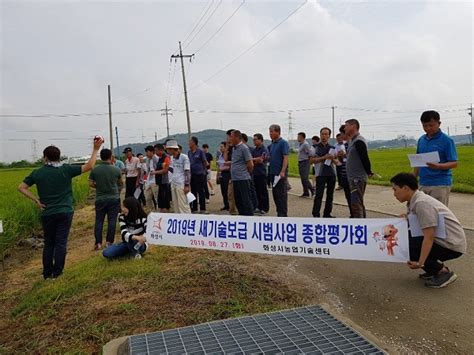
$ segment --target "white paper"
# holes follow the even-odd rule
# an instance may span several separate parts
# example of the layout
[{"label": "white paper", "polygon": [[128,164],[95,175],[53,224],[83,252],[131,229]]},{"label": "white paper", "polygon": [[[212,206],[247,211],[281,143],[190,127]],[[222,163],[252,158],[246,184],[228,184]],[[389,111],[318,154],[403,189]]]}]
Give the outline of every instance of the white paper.
[{"label": "white paper", "polygon": [[413,167],[427,167],[427,163],[439,163],[440,159],[438,151],[434,151],[436,152],[423,153],[419,154],[408,154],[408,158],[410,162],[410,166]]},{"label": "white paper", "polygon": [[196,197],[190,192],[188,192],[186,196],[188,203],[192,203],[195,199],[196,201]]},{"label": "white paper", "polygon": [[137,187],[134,193],[135,200],[136,199],[138,200],[141,194],[141,190],[140,187]]},{"label": "white paper", "polygon": [[281,177],[280,175],[276,175],[274,178],[273,185],[274,188],[278,183],[280,181]]},{"label": "white paper", "polygon": [[[326,166],[330,166],[332,163],[332,159],[326,159],[324,163]],[[336,154],[336,150],[333,148],[332,147],[328,153],[329,154],[333,156]]]},{"label": "white paper", "polygon": [[3,233],[3,223],[0,219],[0,233]]},{"label": "white paper", "polygon": [[[418,219],[416,215],[414,214],[408,214],[409,227],[411,234],[412,237],[419,237],[423,236],[423,232]],[[442,239],[446,238],[445,215],[443,214],[439,214],[438,221],[438,225],[435,230],[435,237]]]}]

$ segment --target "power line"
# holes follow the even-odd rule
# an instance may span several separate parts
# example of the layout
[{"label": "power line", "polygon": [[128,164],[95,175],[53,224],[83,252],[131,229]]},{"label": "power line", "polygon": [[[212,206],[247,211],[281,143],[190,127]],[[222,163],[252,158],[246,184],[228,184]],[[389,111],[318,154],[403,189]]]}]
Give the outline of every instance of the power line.
[{"label": "power line", "polygon": [[[402,110],[390,110],[386,109],[368,108],[364,108],[342,107],[338,107],[341,109],[351,111],[359,111],[364,112],[383,113],[420,113],[420,111],[425,110],[427,109],[425,108],[416,109]],[[438,109],[439,112],[444,112],[448,113],[451,112],[455,112],[466,111],[466,109],[465,108],[457,109],[452,109],[452,107],[461,106],[459,105],[453,105],[449,106],[445,106],[445,109],[440,110]]]},{"label": "power line", "polygon": [[240,9],[244,4],[246,0],[243,0],[240,4],[233,12],[224,22],[216,31],[213,35],[210,36],[208,40],[197,49],[194,54],[196,54],[200,51],[217,35],[223,28],[233,17]]},{"label": "power line", "polygon": [[175,76],[176,70],[176,60],[174,63],[172,76],[171,83],[171,87],[169,97],[167,101],[169,101],[171,106],[172,103],[174,91]]},{"label": "power line", "polygon": [[291,17],[306,4],[309,0],[306,0],[301,4],[280,22],[258,40],[223,67],[213,74],[208,78],[204,81],[192,87],[191,91],[192,90],[208,82],[221,73],[233,64],[247,53],[257,46],[274,31]]},{"label": "power line", "polygon": [[195,24],[192,29],[184,39],[181,43],[185,43],[195,30],[199,24],[206,15],[209,10],[214,2],[214,0],[211,0],[205,8],[198,20]]},{"label": "power line", "polygon": [[[293,112],[308,112],[329,109],[331,109],[331,106],[324,106],[326,107],[304,108],[280,109],[245,111],[221,110],[204,109],[196,110],[190,110],[190,112],[200,114],[275,114]],[[0,118],[57,118],[80,117],[93,117],[97,116],[108,115],[108,112],[103,112],[101,113],[80,113],[74,114],[70,113],[56,114],[0,114]],[[113,115],[139,114],[161,112],[161,109],[139,109],[141,110],[119,111],[113,111]],[[386,117],[391,119],[408,118],[412,117],[412,114],[404,116]],[[463,116],[448,116],[443,119],[451,119],[464,118]],[[311,116],[308,118],[331,118],[329,112],[327,116],[319,116],[317,117]],[[171,112],[185,112],[185,109],[172,109]],[[189,66],[186,72],[187,76],[189,72]],[[460,112],[465,110],[456,110]],[[363,115],[360,119],[364,119]],[[34,132],[42,132],[40,130]],[[408,113],[405,110],[404,113]],[[390,114],[394,113],[388,112]]]},{"label": "power line", "polygon": [[212,12],[200,28],[193,36],[190,40],[184,47],[183,49],[186,49],[194,40],[196,38],[212,17],[216,11],[220,6],[222,2],[222,0],[219,1],[219,2]]},{"label": "power line", "polygon": [[168,78],[167,82],[166,97],[166,101],[168,100],[169,96],[171,74],[172,68],[171,70],[172,64],[172,60],[170,59],[169,63]]}]

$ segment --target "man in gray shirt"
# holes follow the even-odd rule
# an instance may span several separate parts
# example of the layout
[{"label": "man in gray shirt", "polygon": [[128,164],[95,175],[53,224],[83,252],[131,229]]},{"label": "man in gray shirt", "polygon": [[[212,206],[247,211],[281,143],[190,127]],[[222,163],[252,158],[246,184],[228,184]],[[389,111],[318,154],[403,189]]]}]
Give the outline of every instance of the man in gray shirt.
[{"label": "man in gray shirt", "polygon": [[372,176],[371,165],[368,154],[368,146],[366,140],[359,133],[360,124],[356,119],[350,119],[345,122],[345,134],[350,140],[347,151],[346,171],[350,189],[351,211],[352,218],[366,218],[366,212],[363,200],[368,179],[368,178]]},{"label": "man in gray shirt", "polygon": [[231,132],[230,140],[234,148],[233,148],[231,164],[231,174],[232,184],[234,191],[234,195],[237,209],[240,215],[253,216],[253,210],[254,210],[250,196],[250,174],[253,170],[253,160],[248,146],[242,143],[242,132],[235,130]]},{"label": "man in gray shirt", "polygon": [[309,159],[314,153],[311,146],[306,140],[306,134],[303,132],[299,132],[297,138],[299,143],[298,152],[298,161],[299,173],[301,181],[303,188],[303,194],[299,197],[309,197],[314,194],[314,190],[309,178],[310,161]]},{"label": "man in gray shirt", "polygon": [[[390,179],[396,199],[403,203],[407,201],[407,207],[410,218],[409,223],[413,221],[413,216],[417,220],[421,231],[416,234],[409,236],[409,245],[410,259],[407,263],[410,269],[422,269],[426,272],[418,276],[425,281],[425,286],[432,288],[441,288],[446,286],[457,279],[457,275],[444,264],[445,261],[458,258],[465,254],[467,249],[466,235],[460,222],[448,207],[434,198],[418,190],[417,178],[413,174],[405,173],[399,173]],[[441,238],[438,230],[441,226],[442,220],[444,224],[445,237]]]}]

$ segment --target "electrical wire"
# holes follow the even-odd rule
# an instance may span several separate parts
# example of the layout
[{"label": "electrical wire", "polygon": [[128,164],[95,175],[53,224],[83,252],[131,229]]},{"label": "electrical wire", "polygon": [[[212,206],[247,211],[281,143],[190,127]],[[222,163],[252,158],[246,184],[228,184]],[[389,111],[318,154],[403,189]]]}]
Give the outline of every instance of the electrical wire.
[{"label": "electrical wire", "polygon": [[182,42],[182,44],[186,44],[185,43],[189,37],[190,37],[202,20],[207,14],[207,13],[212,6],[214,2],[214,0],[211,0],[205,8],[198,20],[195,24],[192,29],[185,38]]},{"label": "electrical wire", "polygon": [[186,45],[185,45],[183,49],[186,49],[194,40],[199,34],[209,21],[220,6],[222,4],[222,0],[220,0],[214,9],[197,32],[196,32]]},{"label": "electrical wire", "polygon": [[[216,114],[269,114],[295,112],[307,112],[320,110],[331,109],[331,106],[325,106],[323,107],[304,108],[282,109],[260,110],[251,111],[215,110],[209,109],[191,110],[189,111],[195,113]],[[91,117],[108,115],[108,112],[104,112],[100,113],[82,113],[72,114],[68,113],[58,114],[0,114],[0,118],[56,118],[79,117]],[[161,109],[139,109],[141,110],[121,111],[114,111],[112,115],[138,114],[160,112],[161,112]],[[412,114],[408,115],[393,117],[385,117],[392,119],[407,118],[412,117]],[[446,119],[465,118],[462,116],[457,116],[453,117],[447,116]],[[180,112],[184,112],[184,109],[172,109],[169,111]],[[465,109],[455,110],[449,112],[454,112],[465,111]],[[186,71],[189,76],[190,63]],[[361,109],[361,111],[366,111],[371,109]],[[409,113],[409,111],[400,111],[403,113]],[[391,114],[401,112],[386,112]],[[360,119],[364,119],[363,115]],[[373,120],[373,117],[368,118]]]},{"label": "electrical wire", "polygon": [[284,23],[304,6],[309,1],[306,0],[301,4],[281,21],[269,31],[266,33],[250,46],[242,52],[236,57],[220,69],[205,80],[193,86],[191,90],[195,89],[200,86],[208,82],[220,74],[233,64],[250,51],[257,46],[273,32]]},{"label": "electrical wire", "polygon": [[216,31],[214,34],[209,37],[207,41],[198,48],[194,53],[195,54],[197,54],[199,52],[213,39],[223,28],[234,16],[240,9],[244,4],[245,4],[246,0],[243,0],[240,4],[233,12],[223,23]]}]

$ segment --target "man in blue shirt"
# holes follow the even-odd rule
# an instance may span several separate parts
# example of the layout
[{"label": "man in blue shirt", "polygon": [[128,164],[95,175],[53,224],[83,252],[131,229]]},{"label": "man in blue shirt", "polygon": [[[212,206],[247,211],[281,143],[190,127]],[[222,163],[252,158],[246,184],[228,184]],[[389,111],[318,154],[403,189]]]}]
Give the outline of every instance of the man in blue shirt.
[{"label": "man in blue shirt", "polygon": [[424,130],[426,134],[420,137],[418,141],[416,154],[438,151],[440,159],[440,163],[427,163],[427,167],[417,168],[414,169],[415,176],[419,176],[419,182],[421,186],[420,190],[438,200],[447,206],[449,201],[449,195],[452,183],[452,169],[457,167],[457,154],[455,145],[453,140],[439,129],[441,123],[439,113],[435,111],[424,111],[420,118]]},{"label": "man in blue shirt", "polygon": [[254,166],[253,175],[253,179],[257,196],[258,203],[258,207],[260,214],[264,214],[268,213],[269,209],[269,199],[267,187],[267,179],[266,164],[268,160],[269,154],[267,148],[263,145],[264,140],[262,134],[258,133],[253,136],[253,140],[255,147],[251,152],[253,159]]},{"label": "man in blue shirt", "polygon": [[200,213],[207,214],[206,209],[205,187],[207,183],[207,168],[208,164],[207,159],[203,150],[198,147],[198,138],[193,136],[189,141],[189,147],[188,156],[190,161],[191,171],[191,192],[196,196],[196,200],[191,203],[191,209],[192,213],[198,213],[198,202],[199,200]]},{"label": "man in blue shirt", "polygon": [[287,179],[288,171],[288,167],[289,147],[288,142],[281,137],[281,126],[274,124],[269,127],[269,134],[272,140],[269,173],[272,177],[273,186],[272,191],[273,198],[276,206],[278,217],[287,217],[288,209],[288,183]]}]

